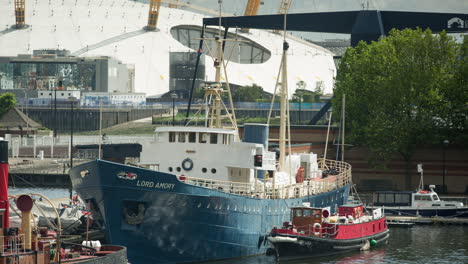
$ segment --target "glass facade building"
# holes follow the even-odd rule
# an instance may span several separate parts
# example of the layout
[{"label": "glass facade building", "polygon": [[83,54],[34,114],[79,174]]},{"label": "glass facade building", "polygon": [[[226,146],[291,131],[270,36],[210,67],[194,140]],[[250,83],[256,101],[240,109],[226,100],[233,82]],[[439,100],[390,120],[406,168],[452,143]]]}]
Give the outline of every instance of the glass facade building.
[{"label": "glass facade building", "polygon": [[16,89],[38,91],[58,89],[69,90],[79,90],[83,92],[130,92],[133,88],[133,79],[130,78],[132,69],[118,61],[109,57],[79,58],[81,57],[63,56],[61,49],[55,53],[38,53],[34,52],[34,55],[20,55],[16,57],[0,57],[0,90],[14,90]]},{"label": "glass facade building", "polygon": [[[225,43],[224,56],[225,59],[233,62],[244,64],[258,64],[267,61],[271,56],[271,52],[260,45],[244,37],[228,32],[227,39],[236,39],[240,41],[228,41]],[[171,35],[183,45],[197,51],[198,49],[202,27],[189,25],[182,25],[171,28]],[[214,56],[217,52],[217,45],[215,41],[205,41],[204,53]],[[217,29],[207,28],[205,32],[205,38],[209,39],[213,39],[220,34]],[[206,45],[208,45],[209,49],[206,49]]]}]

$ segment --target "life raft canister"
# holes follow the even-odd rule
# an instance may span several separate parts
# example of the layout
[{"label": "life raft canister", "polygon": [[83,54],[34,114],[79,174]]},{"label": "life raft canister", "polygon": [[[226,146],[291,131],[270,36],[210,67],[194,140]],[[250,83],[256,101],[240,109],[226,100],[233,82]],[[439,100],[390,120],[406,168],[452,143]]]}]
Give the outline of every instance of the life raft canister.
[{"label": "life raft canister", "polygon": [[304,166],[303,168],[302,166],[298,168],[296,175],[296,183],[302,183],[304,181],[305,171]]},{"label": "life raft canister", "polygon": [[189,171],[193,169],[193,161],[189,158],[187,158],[183,160],[181,166],[182,164],[182,167],[185,171]]}]

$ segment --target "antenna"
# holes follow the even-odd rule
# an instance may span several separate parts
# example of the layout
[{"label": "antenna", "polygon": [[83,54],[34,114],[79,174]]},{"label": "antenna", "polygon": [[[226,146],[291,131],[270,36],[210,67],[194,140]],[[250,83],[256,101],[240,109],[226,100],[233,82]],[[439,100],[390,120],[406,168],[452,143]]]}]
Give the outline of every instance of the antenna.
[{"label": "antenna", "polygon": [[423,165],[422,163],[418,163],[417,166],[417,170],[419,174],[420,172],[421,177],[420,178],[420,182],[418,187],[418,191],[422,190],[424,189],[423,174]]}]

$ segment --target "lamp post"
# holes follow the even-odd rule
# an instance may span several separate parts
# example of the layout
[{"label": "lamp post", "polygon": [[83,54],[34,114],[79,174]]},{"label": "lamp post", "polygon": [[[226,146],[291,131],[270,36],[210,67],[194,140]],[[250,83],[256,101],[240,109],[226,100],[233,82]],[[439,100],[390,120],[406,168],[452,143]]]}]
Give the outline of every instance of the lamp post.
[{"label": "lamp post", "polygon": [[303,92],[300,92],[299,95],[299,123],[300,125],[302,120],[301,115],[301,109],[302,111],[301,107],[302,108],[301,104],[302,106],[303,96]]},{"label": "lamp post", "polygon": [[55,139],[57,136],[57,88],[55,88],[54,91],[54,128],[53,135]]},{"label": "lamp post", "polygon": [[[68,100],[70,101],[71,109],[70,128],[70,171],[73,166],[73,132],[74,128],[73,124],[74,118],[74,103],[76,100],[76,98],[74,97],[69,97]],[[69,188],[70,204],[72,200],[72,188],[71,183]]]},{"label": "lamp post", "polygon": [[76,98],[74,97],[69,97],[68,99],[70,102],[71,109],[70,128],[70,170],[73,166],[73,157],[72,153],[73,143],[74,122],[74,103],[76,100]]},{"label": "lamp post", "polygon": [[442,187],[443,193],[446,193],[447,191],[445,180],[446,175],[447,173],[445,161],[446,161],[446,150],[450,142],[448,142],[450,141],[446,139],[442,142],[443,144],[443,172]]},{"label": "lamp post", "polygon": [[176,93],[174,92],[173,91],[170,95],[172,99],[172,117],[173,115],[172,122],[172,126],[176,125],[175,124],[175,99],[178,97]]}]

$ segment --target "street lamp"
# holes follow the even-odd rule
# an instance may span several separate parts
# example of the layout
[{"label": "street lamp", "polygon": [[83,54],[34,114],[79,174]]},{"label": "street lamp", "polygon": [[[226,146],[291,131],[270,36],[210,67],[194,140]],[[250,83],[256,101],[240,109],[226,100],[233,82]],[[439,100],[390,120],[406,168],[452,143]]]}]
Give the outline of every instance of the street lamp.
[{"label": "street lamp", "polygon": [[170,96],[172,99],[172,116],[173,114],[172,122],[172,126],[176,125],[175,124],[175,99],[178,97],[176,93],[174,92],[173,91],[170,95]]},{"label": "street lamp", "polygon": [[[70,171],[73,166],[73,134],[74,126],[73,128],[74,114],[74,102],[75,102],[77,98],[72,96],[73,97],[68,97],[69,102],[70,100],[71,109],[70,128]],[[70,183],[69,191],[70,199],[70,204],[72,200],[72,187]]]},{"label": "street lamp", "polygon": [[303,99],[303,92],[301,92],[303,91],[299,92],[299,125],[300,125],[302,120],[300,119],[302,119],[301,116],[301,108],[303,107],[301,107]]},{"label": "street lamp", "polygon": [[450,141],[446,139],[442,142],[443,144],[443,178],[442,187],[443,193],[446,193],[447,191],[445,180],[445,179],[447,172],[445,163],[446,159],[446,150],[450,142],[448,142]]}]

